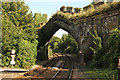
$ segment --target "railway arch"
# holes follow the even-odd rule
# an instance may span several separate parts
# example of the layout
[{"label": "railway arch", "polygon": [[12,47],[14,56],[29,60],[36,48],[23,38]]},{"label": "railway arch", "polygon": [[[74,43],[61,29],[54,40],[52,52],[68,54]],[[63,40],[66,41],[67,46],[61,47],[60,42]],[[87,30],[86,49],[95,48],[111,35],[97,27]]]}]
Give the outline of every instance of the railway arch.
[{"label": "railway arch", "polygon": [[[58,12],[53,16],[52,17],[43,27],[38,30],[38,43],[39,41],[38,46],[38,51],[41,46],[45,46],[45,45],[55,33],[57,31],[61,28],[62,29],[66,31],[72,35],[76,41],[78,45],[79,51],[82,51],[83,54],[88,56],[92,54],[89,54],[91,51],[89,47],[93,44],[93,42],[92,44],[93,40],[92,36],[88,33],[95,31],[93,30],[97,30],[98,34],[99,35],[103,34],[105,36],[102,36],[104,42],[105,42],[105,38],[106,38],[109,33],[110,35],[110,30],[116,27],[119,28],[120,28],[120,9],[117,7],[120,6],[119,4],[114,10],[109,11],[105,11],[99,14],[94,15],[90,16],[86,16],[81,18],[74,19],[71,17],[66,17],[65,15],[69,16],[67,15],[73,16],[73,14],[68,13]],[[47,59],[47,55],[46,48],[45,52],[46,56],[46,60]],[[38,56],[39,56],[42,54],[38,52]]]}]

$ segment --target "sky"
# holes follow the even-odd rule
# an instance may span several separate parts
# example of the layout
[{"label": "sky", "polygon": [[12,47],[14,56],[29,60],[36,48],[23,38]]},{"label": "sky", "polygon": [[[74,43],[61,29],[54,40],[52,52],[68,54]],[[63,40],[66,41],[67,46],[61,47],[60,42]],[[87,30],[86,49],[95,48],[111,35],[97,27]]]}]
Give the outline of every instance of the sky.
[{"label": "sky", "polygon": [[[30,10],[28,11],[32,11],[33,15],[35,13],[47,14],[48,16],[48,21],[50,17],[58,11],[60,10],[60,9],[63,5],[66,6],[70,6],[75,7],[82,8],[87,5],[93,2],[91,1],[93,0],[24,0],[26,5],[28,5]],[[68,32],[61,30],[63,29],[60,29],[53,35],[61,38],[63,34],[67,33]]]}]

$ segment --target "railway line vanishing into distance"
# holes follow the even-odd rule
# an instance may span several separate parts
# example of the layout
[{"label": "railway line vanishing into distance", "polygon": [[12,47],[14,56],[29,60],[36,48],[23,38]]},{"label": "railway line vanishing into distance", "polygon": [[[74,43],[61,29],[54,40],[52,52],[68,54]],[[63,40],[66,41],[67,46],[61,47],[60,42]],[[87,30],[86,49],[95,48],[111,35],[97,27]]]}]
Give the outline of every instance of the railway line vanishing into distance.
[{"label": "railway line vanishing into distance", "polygon": [[19,77],[19,80],[24,80],[24,79],[28,80],[26,79],[33,80],[69,80],[73,77],[72,76],[74,65],[74,63],[72,59],[71,55],[67,54],[64,54],[58,53],[53,55],[56,56],[48,62],[46,63],[42,66],[40,66],[36,68],[35,69],[25,73],[24,75],[20,76],[13,80],[17,80]]}]

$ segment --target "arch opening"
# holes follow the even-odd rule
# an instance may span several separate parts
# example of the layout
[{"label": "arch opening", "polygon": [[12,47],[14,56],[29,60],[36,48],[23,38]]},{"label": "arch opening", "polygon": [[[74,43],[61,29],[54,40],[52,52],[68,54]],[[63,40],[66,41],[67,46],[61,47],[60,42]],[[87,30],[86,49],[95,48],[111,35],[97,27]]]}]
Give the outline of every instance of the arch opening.
[{"label": "arch opening", "polygon": [[[78,53],[78,45],[75,39],[73,38],[73,36],[70,34],[65,32],[64,34],[61,33],[59,33],[59,35],[61,34],[62,36],[61,37],[58,37],[54,35],[51,37],[51,39],[49,40],[49,45],[48,45],[48,55],[49,55],[49,52],[51,52],[51,49],[53,53],[67,53],[67,54],[77,54]],[[58,32],[55,33],[58,33],[60,30],[62,30],[62,29],[59,29]],[[50,51],[49,50],[50,50]],[[50,54],[51,54],[51,53]]]},{"label": "arch opening", "polygon": [[[62,29],[72,35],[76,42],[77,42],[79,51],[80,51],[80,47],[81,43],[80,44],[81,40],[81,37],[80,37],[78,29],[79,31],[80,29],[73,24],[75,23],[72,23],[65,19],[61,18],[58,17],[60,16],[55,15],[57,16],[53,16],[52,19],[49,20],[43,27],[38,30],[38,44],[37,51],[38,49],[37,57],[38,61],[39,59],[42,60],[48,59],[48,45],[49,41],[54,34],[60,29]],[[41,56],[43,57],[40,57]]]},{"label": "arch opening", "polygon": [[62,38],[63,33],[64,34],[68,34],[69,33],[61,28],[57,31],[56,31],[54,35],[52,35],[57,37]]},{"label": "arch opening", "polygon": [[[39,60],[43,60],[42,61],[47,59],[51,57],[52,55],[52,53],[62,53],[73,54],[77,54],[79,50],[78,47],[77,41],[76,40],[70,32],[71,31],[69,31],[65,29],[60,27],[57,27],[53,29],[53,33],[52,31],[49,37],[47,37],[48,41],[45,43],[46,44],[38,47],[38,52],[37,57],[38,55],[37,59]],[[56,34],[58,34],[61,36],[56,36]],[[62,32],[62,33],[59,32],[63,31]]]}]

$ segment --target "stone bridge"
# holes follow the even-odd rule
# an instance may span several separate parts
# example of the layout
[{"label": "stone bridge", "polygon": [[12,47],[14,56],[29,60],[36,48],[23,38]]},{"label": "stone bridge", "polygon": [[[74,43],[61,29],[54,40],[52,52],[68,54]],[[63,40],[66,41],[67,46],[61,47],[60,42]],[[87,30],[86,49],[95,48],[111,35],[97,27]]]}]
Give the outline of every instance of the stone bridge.
[{"label": "stone bridge", "polygon": [[[116,28],[120,28],[120,2],[118,3],[117,4],[117,5],[112,8],[110,7],[109,8],[105,10],[100,10],[103,12],[101,13],[97,12],[96,14],[91,15],[90,16],[87,12],[86,15],[88,14],[88,16],[81,17],[76,19],[76,18],[73,19],[74,14],[65,13],[61,12],[58,12],[53,16],[52,17],[43,27],[39,29],[38,33],[39,37],[38,39],[39,43],[38,46],[38,50],[40,50],[40,47],[43,46],[45,47],[45,45],[55,33],[55,32],[61,28],[62,29],[66,31],[72,35],[78,44],[78,47],[80,51],[84,54],[84,58],[86,55],[90,57],[88,58],[91,58],[91,56],[89,56],[91,52],[92,51],[88,48],[94,43],[92,43],[93,39],[90,34],[90,32],[94,32],[92,31],[97,30],[98,34],[98,35],[102,37],[104,44],[105,42],[105,40],[108,34],[110,34],[112,29]],[[38,58],[41,59],[42,59],[41,56],[42,58],[41,54],[44,54],[38,51]],[[47,58],[47,54],[45,50],[46,56],[46,60]],[[112,3],[110,6],[113,6]],[[68,17],[69,16],[71,17]],[[47,48],[46,49],[47,51]]]}]

